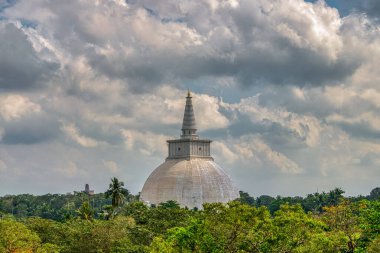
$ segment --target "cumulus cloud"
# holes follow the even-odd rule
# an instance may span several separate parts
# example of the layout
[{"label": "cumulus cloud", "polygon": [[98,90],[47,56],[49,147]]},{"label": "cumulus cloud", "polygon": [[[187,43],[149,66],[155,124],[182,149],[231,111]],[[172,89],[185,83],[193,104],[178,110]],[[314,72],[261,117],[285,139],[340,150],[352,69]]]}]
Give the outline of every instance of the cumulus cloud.
[{"label": "cumulus cloud", "polygon": [[87,148],[92,148],[97,146],[100,144],[95,140],[93,139],[88,137],[81,134],[80,133],[76,126],[72,123],[67,123],[69,124],[63,124],[61,128],[62,131],[66,133],[66,135],[80,145]]},{"label": "cumulus cloud", "polygon": [[7,121],[14,119],[17,119],[23,116],[23,115],[27,115],[33,113],[37,113],[41,111],[41,106],[32,102],[27,97],[15,94],[11,94],[7,95],[0,95],[0,115]]},{"label": "cumulus cloud", "polygon": [[240,129],[241,133],[257,133],[265,134],[269,132],[268,138],[272,137],[274,127],[277,133],[287,133],[289,138],[284,139],[283,142],[288,142],[292,138],[311,147],[318,145],[320,132],[323,128],[323,126],[319,120],[315,117],[293,113],[288,111],[281,107],[273,108],[264,107],[259,104],[259,96],[247,98],[241,100],[240,103],[234,104],[230,104],[224,103],[222,106],[226,109],[234,112],[238,118],[237,122],[243,122],[242,118],[247,118],[248,122],[243,123],[246,127],[245,131],[241,126]]},{"label": "cumulus cloud", "polygon": [[238,155],[238,157],[244,161],[243,163],[251,164],[251,166],[259,165],[259,167],[268,169],[273,168],[278,170],[283,173],[297,174],[302,172],[303,170],[297,163],[293,161],[285,155],[278,151],[274,150],[259,138],[251,135],[245,135],[240,138],[238,143],[235,143],[233,147]]},{"label": "cumulus cloud", "polygon": [[0,22],[0,56],[1,60],[0,63],[0,89],[5,90],[25,90],[40,87],[53,76],[54,72],[57,68],[57,64],[53,62],[49,62],[41,60],[33,48],[28,38],[22,30],[13,23]]},{"label": "cumulus cloud", "polygon": [[380,139],[380,126],[379,128],[380,121],[380,116],[371,112],[367,112],[353,117],[349,117],[337,114],[329,116],[326,120],[331,123],[339,125],[342,129],[346,131],[353,136],[366,138],[373,139]]},{"label": "cumulus cloud", "polygon": [[373,0],[364,0],[354,4],[356,4],[356,9],[359,11],[366,13],[367,15],[376,19],[379,21],[380,15],[380,5],[379,1]]},{"label": "cumulus cloud", "polygon": [[[357,60],[344,43],[345,38],[341,33],[342,22],[336,9],[328,7],[322,0],[314,4],[299,1],[278,1],[274,4],[270,1],[242,1],[238,3],[213,3],[202,1],[195,3],[187,1],[168,1],[164,4],[159,4],[154,1],[138,1],[121,6],[116,2],[101,2],[83,1],[62,5],[56,2],[20,1],[12,8],[5,12],[8,17],[18,19],[27,19],[40,25],[46,38],[51,38],[56,47],[68,51],[68,59],[80,54],[85,56],[92,68],[112,78],[122,78],[128,81],[134,91],[145,91],[158,83],[171,82],[183,77],[196,80],[202,77],[228,76],[245,85],[266,83],[307,85],[333,83],[351,76],[357,66]],[[32,15],[28,10],[32,7],[38,15]],[[76,14],[70,11],[76,9]],[[47,31],[54,30],[54,34]]]},{"label": "cumulus cloud", "polygon": [[316,190],[349,185],[353,192],[367,193],[377,182],[379,124],[380,40],[375,1],[367,0],[355,4],[350,0],[352,10],[342,15],[342,8],[335,9],[326,1],[244,1],[92,1],[88,0],[63,2],[40,0],[0,2],[0,154],[10,176],[18,174],[20,183],[29,176],[43,180],[61,175],[71,179],[58,189],[54,183],[39,186],[42,193],[54,189],[65,191],[93,180],[100,187],[108,184],[108,173],[117,174],[126,179],[134,193],[139,191],[145,178],[167,155],[166,139],[179,138],[187,88],[192,90],[195,115],[201,137],[213,139],[212,153],[223,168],[225,163],[242,189],[268,194],[307,193]]},{"label": "cumulus cloud", "polygon": [[35,144],[51,141],[59,136],[59,124],[55,117],[50,116],[42,112],[37,113],[31,113],[25,114],[21,117],[7,121],[2,122],[3,129],[3,133],[1,143],[7,144],[26,144],[30,145]]},{"label": "cumulus cloud", "polygon": [[159,155],[163,156],[167,153],[167,148],[165,144],[170,137],[161,134],[157,134],[150,132],[142,132],[137,130],[133,130],[123,129],[121,132],[124,139],[125,147],[126,145],[127,150],[132,151],[138,151],[142,155],[148,156],[155,155],[159,154]]},{"label": "cumulus cloud", "polygon": [[225,161],[230,164],[232,164],[237,161],[242,154],[244,152],[240,152],[236,153],[229,148],[225,143],[218,141],[214,141],[212,144],[213,150],[217,155],[219,157]]}]

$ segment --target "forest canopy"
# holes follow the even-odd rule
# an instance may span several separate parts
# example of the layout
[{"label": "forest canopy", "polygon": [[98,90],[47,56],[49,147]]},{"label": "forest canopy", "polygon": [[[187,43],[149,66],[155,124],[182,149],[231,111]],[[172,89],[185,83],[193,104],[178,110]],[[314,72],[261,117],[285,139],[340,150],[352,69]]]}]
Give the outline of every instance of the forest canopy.
[{"label": "forest canopy", "polygon": [[217,203],[205,204],[201,210],[182,208],[174,200],[149,207],[138,200],[138,196],[131,195],[119,181],[112,181],[108,190],[104,193],[90,195],[85,192],[76,192],[68,194],[50,194],[35,196],[29,194],[0,196],[0,252],[217,252],[380,252],[380,188],[374,188],[368,196],[344,197],[344,190],[337,188],[328,192],[310,194],[305,197],[278,197],[264,196],[254,197],[245,192],[240,191],[240,198],[227,204]]}]

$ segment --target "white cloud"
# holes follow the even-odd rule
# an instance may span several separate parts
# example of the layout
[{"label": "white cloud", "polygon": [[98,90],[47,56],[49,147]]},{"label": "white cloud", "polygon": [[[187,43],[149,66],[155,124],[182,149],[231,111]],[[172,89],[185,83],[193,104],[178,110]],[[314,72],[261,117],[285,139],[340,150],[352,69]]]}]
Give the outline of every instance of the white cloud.
[{"label": "white cloud", "polygon": [[224,115],[220,113],[219,108],[220,110],[220,105],[216,97],[210,96],[205,94],[201,95],[193,94],[194,108],[196,111],[196,115],[195,115],[197,123],[199,130],[217,129],[221,128],[225,128],[229,126],[229,121]]},{"label": "white cloud", "polygon": [[67,123],[69,124],[63,124],[61,128],[61,129],[66,135],[79,144],[84,147],[88,148],[92,148],[98,146],[99,144],[96,140],[82,135],[80,133],[76,127],[75,124],[71,123]]},{"label": "white cloud", "polygon": [[213,141],[212,144],[213,153],[216,153],[218,157],[219,157],[228,163],[231,164],[238,160],[241,154],[242,153],[236,153],[231,150],[225,143],[218,141]]},{"label": "white cloud", "polygon": [[238,156],[248,160],[254,163],[264,164],[260,167],[273,167],[277,169],[283,173],[297,174],[302,172],[303,170],[298,164],[283,154],[275,150],[270,147],[263,141],[256,137],[247,135],[240,138],[239,143],[235,144],[234,147],[238,152]]},{"label": "white cloud", "polygon": [[338,114],[333,114],[326,118],[327,122],[335,124],[342,124],[345,126],[351,126],[354,128],[346,130],[353,134],[368,134],[368,137],[375,135],[377,135],[377,139],[380,135],[380,116],[374,112],[363,112],[363,113],[351,117]]},{"label": "white cloud", "polygon": [[[118,1],[81,1],[61,2],[46,0],[20,0],[2,11],[0,31],[5,39],[0,47],[0,69],[10,68],[0,77],[0,149],[10,154],[2,160],[8,167],[19,168],[20,174],[27,174],[29,166],[19,157],[28,157],[35,171],[42,167],[61,168],[37,172],[40,179],[54,177],[54,172],[66,175],[70,180],[61,183],[73,188],[88,176],[85,168],[92,168],[95,172],[91,174],[102,189],[108,182],[107,171],[128,178],[133,174],[133,192],[138,192],[148,170],[167,156],[166,140],[180,136],[187,87],[192,90],[196,118],[201,137],[213,139],[212,149],[219,164],[227,163],[237,180],[245,183],[250,191],[259,191],[255,185],[261,184],[263,193],[283,193],[291,177],[300,181],[292,189],[293,193],[309,192],[311,177],[316,186],[335,187],[344,179],[347,186],[359,185],[355,191],[365,193],[378,182],[378,155],[380,93],[379,84],[380,34],[378,25],[363,15],[352,14],[343,18],[323,1],[312,3],[300,0],[222,1]],[[71,145],[67,138],[79,145]],[[32,86],[24,80],[32,80]]]},{"label": "white cloud", "polygon": [[[344,58],[345,48],[341,32],[342,21],[336,9],[328,7],[324,2],[320,1],[314,4],[300,0],[290,1],[255,1],[230,1],[220,2],[200,1],[196,3],[189,1],[167,1],[161,4],[154,1],[142,1],[130,3],[123,7],[117,1],[99,2],[85,1],[72,3],[67,7],[59,3],[34,0],[33,4],[27,1],[18,1],[13,8],[8,8],[5,12],[9,19],[27,19],[38,23],[40,36],[35,36],[29,33],[35,44],[42,44],[44,48],[49,48],[66,65],[75,64],[77,56],[84,56],[89,60],[89,64],[98,71],[111,77],[120,77],[128,79],[135,89],[141,89],[145,86],[151,86],[158,82],[167,81],[171,82],[184,78],[196,79],[201,76],[212,76],[216,78],[221,75],[231,76],[248,85],[267,79],[274,82],[287,83],[294,81],[303,86],[304,82],[320,84],[325,82],[327,77],[334,79],[341,79],[352,73],[351,60]],[[31,14],[30,9],[34,10],[39,15]],[[267,71],[271,65],[274,71]],[[76,26],[72,27],[71,22],[75,22]],[[314,67],[318,71],[311,71]]]},{"label": "white cloud", "polygon": [[159,156],[164,157],[167,153],[167,149],[166,140],[170,139],[170,137],[161,134],[157,134],[152,132],[143,132],[136,130],[122,129],[121,132],[126,147],[128,151],[137,152],[144,156],[161,155]]},{"label": "white cloud", "polygon": [[41,112],[41,106],[29,100],[29,98],[21,95],[15,94],[11,94],[7,95],[0,95],[0,115],[7,121],[8,121],[20,118],[24,116],[32,114]]},{"label": "white cloud", "polygon": [[364,100],[368,101],[373,104],[378,108],[380,108],[380,92],[372,88],[371,89],[367,89],[363,91],[360,95]]}]

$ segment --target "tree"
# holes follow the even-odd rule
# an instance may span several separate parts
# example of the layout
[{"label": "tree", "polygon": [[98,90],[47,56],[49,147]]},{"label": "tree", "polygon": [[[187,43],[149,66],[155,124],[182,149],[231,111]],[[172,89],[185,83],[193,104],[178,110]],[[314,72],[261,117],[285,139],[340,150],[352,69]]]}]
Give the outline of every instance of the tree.
[{"label": "tree", "polygon": [[135,223],[132,217],[126,217],[118,216],[113,219],[105,221],[103,220],[95,221],[95,225],[92,230],[91,233],[93,239],[92,244],[93,249],[97,249],[93,251],[95,252],[131,252],[126,250],[131,247],[132,244],[129,238],[129,229],[135,226]]},{"label": "tree", "polygon": [[159,207],[166,208],[179,209],[180,207],[180,206],[178,202],[173,200],[168,200],[170,201],[163,202],[159,204]]},{"label": "tree", "polygon": [[[360,239],[359,244],[361,248],[366,248],[375,238],[379,237],[380,233],[380,201],[373,201],[363,200],[359,202],[358,201],[357,206],[359,211],[358,215],[360,219],[360,228],[362,229],[363,233]],[[380,245],[380,238],[376,244]]]},{"label": "tree", "polygon": [[27,219],[23,220],[23,222],[28,228],[29,229],[34,232],[37,233],[40,238],[42,243],[47,244],[60,244],[62,239],[66,236],[67,231],[65,228],[63,223],[48,219],[46,219],[38,217],[32,217]]},{"label": "tree", "polygon": [[77,212],[82,219],[87,220],[92,220],[93,218],[94,212],[90,205],[88,201],[87,201],[83,203],[80,209],[77,210]]},{"label": "tree", "polygon": [[333,190],[332,190],[328,193],[327,200],[325,204],[328,206],[332,206],[332,205],[336,206],[337,205],[341,202],[343,198],[343,194],[345,193],[342,189],[337,187]]},{"label": "tree", "polygon": [[25,225],[10,218],[0,220],[0,252],[8,253],[19,252],[35,252],[40,247],[41,241],[36,233],[28,229]]},{"label": "tree", "polygon": [[342,234],[347,242],[346,247],[347,245],[346,252],[350,253],[354,252],[358,245],[358,241],[362,233],[362,231],[359,226],[360,222],[358,215],[357,216],[358,211],[356,206],[355,206],[346,199],[336,206],[324,207],[325,212],[322,217],[322,220],[328,225],[331,232],[338,234],[338,233]]},{"label": "tree", "polygon": [[258,197],[256,201],[256,203],[257,207],[264,206],[269,207],[274,200],[275,202],[275,198],[272,197],[267,195],[263,195],[259,197]]},{"label": "tree", "polygon": [[239,193],[240,197],[237,200],[242,203],[245,204],[249,204],[247,205],[254,206],[255,204],[255,198],[251,196],[246,192],[242,191],[239,191]]},{"label": "tree", "polygon": [[127,191],[124,187],[123,189],[124,184],[121,180],[120,182],[116,177],[113,177],[109,186],[109,188],[105,193],[105,194],[107,198],[111,197],[112,199],[112,204],[113,208],[116,208],[122,205],[125,201],[126,195],[128,195],[128,189]]},{"label": "tree", "polygon": [[121,212],[122,214],[126,216],[130,216],[134,218],[134,219],[138,225],[142,225],[147,224],[150,210],[149,209],[143,202],[137,201],[135,202],[129,203],[128,205],[124,206]]},{"label": "tree", "polygon": [[380,187],[377,187],[372,190],[371,191],[369,197],[370,200],[379,200],[380,198]]},{"label": "tree", "polygon": [[374,240],[371,243],[368,248],[368,251],[366,252],[371,253],[376,253],[380,252],[380,236],[378,237]]},{"label": "tree", "polygon": [[273,226],[271,231],[272,237],[268,242],[268,246],[269,252],[330,252],[328,253],[339,252],[338,250],[341,244],[335,237],[331,237],[325,233],[326,224],[316,218],[310,213],[305,213],[300,204],[292,205],[285,204],[281,206],[279,210],[275,212],[272,222]]},{"label": "tree", "polygon": [[344,192],[343,190],[339,188],[335,188],[327,193],[324,192],[320,193],[308,194],[306,198],[302,201],[302,205],[305,211],[308,212],[310,211],[314,213],[321,213],[325,210],[323,208],[327,206],[335,206],[339,204],[344,198],[343,194]]}]

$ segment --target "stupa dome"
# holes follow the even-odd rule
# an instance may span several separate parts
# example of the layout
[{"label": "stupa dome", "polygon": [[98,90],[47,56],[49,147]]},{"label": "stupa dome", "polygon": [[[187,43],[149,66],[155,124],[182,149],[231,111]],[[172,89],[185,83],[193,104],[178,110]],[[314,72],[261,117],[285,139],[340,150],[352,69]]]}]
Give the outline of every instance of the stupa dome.
[{"label": "stupa dome", "polygon": [[190,92],[186,98],[186,103],[182,128],[182,134],[180,139],[174,140],[167,140],[168,144],[169,154],[165,162],[158,167],[150,174],[143,187],[140,197],[143,202],[150,204],[157,204],[171,200],[175,200],[183,207],[193,208],[196,207],[201,210],[203,203],[209,203],[220,202],[225,203],[239,197],[238,191],[234,186],[230,178],[219,165],[216,164],[210,154],[210,148],[211,140],[203,139],[199,139],[197,132],[194,113]]}]

